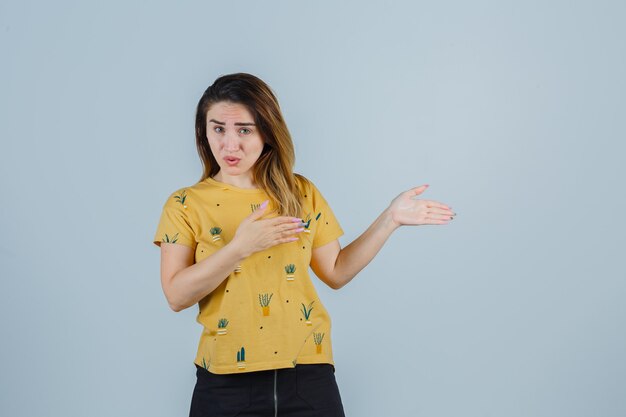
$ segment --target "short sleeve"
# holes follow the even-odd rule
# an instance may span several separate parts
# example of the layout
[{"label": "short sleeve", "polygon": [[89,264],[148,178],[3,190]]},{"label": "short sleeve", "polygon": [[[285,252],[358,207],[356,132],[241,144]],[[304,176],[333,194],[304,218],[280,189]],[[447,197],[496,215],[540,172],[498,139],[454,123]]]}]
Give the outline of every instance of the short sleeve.
[{"label": "short sleeve", "polygon": [[314,212],[311,221],[314,223],[315,231],[312,244],[312,248],[320,247],[336,239],[344,234],[344,232],[339,223],[326,199],[312,182],[310,182],[311,187],[313,208]]},{"label": "short sleeve", "polygon": [[190,247],[195,250],[196,244],[194,229],[189,219],[188,204],[188,197],[185,189],[181,189],[171,194],[168,198],[163,207],[161,215],[153,241],[155,245],[160,246],[161,242],[181,244]]}]

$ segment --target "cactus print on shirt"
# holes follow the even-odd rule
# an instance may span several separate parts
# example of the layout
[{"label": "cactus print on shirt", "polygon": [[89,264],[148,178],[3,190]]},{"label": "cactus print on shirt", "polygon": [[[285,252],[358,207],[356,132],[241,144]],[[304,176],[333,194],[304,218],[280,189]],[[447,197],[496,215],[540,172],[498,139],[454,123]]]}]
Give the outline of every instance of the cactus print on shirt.
[{"label": "cactus print on shirt", "polygon": [[[333,364],[330,316],[319,298],[309,275],[312,248],[320,247],[343,235],[343,231],[326,200],[314,184],[304,177],[295,176],[303,195],[303,211],[300,216],[305,223],[305,231],[297,233],[298,240],[281,244],[254,254],[243,260],[217,288],[199,302],[196,321],[203,326],[194,363],[213,373],[225,374],[294,367],[296,364],[327,363]],[[241,221],[269,197],[262,189],[243,189],[208,178],[191,186],[179,189],[169,195],[164,205],[154,238],[155,245],[165,242],[188,246],[194,251],[196,263],[202,261],[231,241]],[[265,212],[270,213],[276,209],[271,202]],[[276,213],[266,214],[263,218],[275,217]]]}]

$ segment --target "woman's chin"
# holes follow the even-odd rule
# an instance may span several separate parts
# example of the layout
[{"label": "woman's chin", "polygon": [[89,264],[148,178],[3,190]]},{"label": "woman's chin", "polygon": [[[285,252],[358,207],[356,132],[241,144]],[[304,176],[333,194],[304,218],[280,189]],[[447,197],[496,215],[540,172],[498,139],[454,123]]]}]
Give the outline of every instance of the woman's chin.
[{"label": "woman's chin", "polygon": [[248,171],[248,170],[238,165],[232,166],[227,166],[222,166],[220,167],[223,173],[233,176],[238,175],[240,175]]}]

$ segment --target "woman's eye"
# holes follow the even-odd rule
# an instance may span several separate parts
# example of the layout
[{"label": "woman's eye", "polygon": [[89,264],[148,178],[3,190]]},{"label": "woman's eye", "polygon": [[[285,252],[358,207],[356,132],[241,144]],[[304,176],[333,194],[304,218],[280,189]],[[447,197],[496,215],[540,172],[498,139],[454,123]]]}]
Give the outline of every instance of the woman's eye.
[{"label": "woman's eye", "polygon": [[217,125],[214,129],[215,132],[218,133],[222,133],[223,129],[222,127],[218,126]]},{"label": "woman's eye", "polygon": [[240,128],[240,133],[245,134],[249,134],[250,132],[250,130],[246,128],[242,128],[241,130]]}]

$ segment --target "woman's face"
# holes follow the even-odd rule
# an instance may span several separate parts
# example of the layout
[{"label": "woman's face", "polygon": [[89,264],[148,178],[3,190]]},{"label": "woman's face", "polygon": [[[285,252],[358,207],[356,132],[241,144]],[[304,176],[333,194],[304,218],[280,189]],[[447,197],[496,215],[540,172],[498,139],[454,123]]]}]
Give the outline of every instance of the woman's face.
[{"label": "woman's face", "polygon": [[264,146],[264,142],[250,113],[243,104],[228,102],[219,102],[212,105],[207,113],[207,124],[206,128],[209,145],[212,152],[220,167],[222,174],[234,176],[240,175],[249,171],[260,156]]}]

